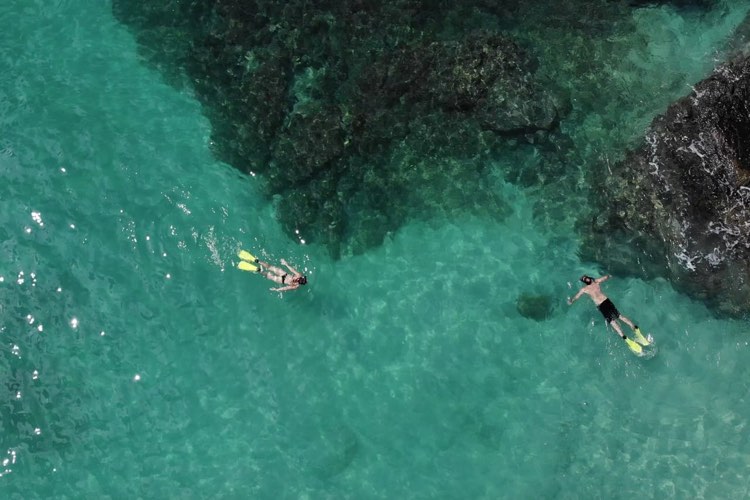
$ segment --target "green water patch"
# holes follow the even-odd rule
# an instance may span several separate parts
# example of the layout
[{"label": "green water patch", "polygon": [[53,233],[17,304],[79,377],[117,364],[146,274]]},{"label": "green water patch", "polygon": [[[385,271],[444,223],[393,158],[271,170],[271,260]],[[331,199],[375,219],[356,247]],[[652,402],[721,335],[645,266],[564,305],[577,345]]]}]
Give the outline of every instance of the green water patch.
[{"label": "green water patch", "polygon": [[[3,18],[12,20],[0,36],[3,60],[9,69],[0,80],[2,123],[0,206],[2,210],[0,282],[0,368],[5,382],[2,393],[2,491],[10,497],[41,498],[58,495],[72,497],[110,483],[113,492],[129,486],[116,484],[120,472],[140,463],[138,451],[129,446],[160,417],[144,407],[144,402],[159,399],[178,406],[186,386],[165,384],[145,398],[134,389],[138,381],[167,367],[182,373],[175,360],[184,359],[190,372],[191,354],[166,355],[165,346],[194,346],[216,314],[213,300],[196,300],[195,289],[184,284],[191,270],[230,267],[240,240],[250,243],[273,237],[275,224],[263,227],[269,207],[257,199],[250,179],[213,160],[207,149],[209,131],[196,102],[174,91],[138,62],[132,38],[115,23],[107,9],[94,9],[64,2],[51,7],[6,5],[0,8]],[[227,206],[255,207],[254,217],[228,211]],[[216,298],[222,282],[207,283],[195,277]],[[162,368],[141,370],[143,359],[157,359]],[[183,315],[191,313],[185,324],[170,324],[165,318]],[[221,227],[235,227],[235,237],[225,237]],[[175,293],[167,300],[168,283],[175,283]],[[215,202],[218,191],[225,195],[222,203]],[[168,488],[152,490],[169,497]],[[192,398],[183,404],[194,410]],[[239,181],[245,189],[232,191]]]}]

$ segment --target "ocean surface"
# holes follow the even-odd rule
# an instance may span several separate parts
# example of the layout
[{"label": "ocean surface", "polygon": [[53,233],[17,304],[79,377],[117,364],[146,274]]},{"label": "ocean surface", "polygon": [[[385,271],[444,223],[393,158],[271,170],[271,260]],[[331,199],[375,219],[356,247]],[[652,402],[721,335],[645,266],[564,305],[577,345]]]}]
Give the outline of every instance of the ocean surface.
[{"label": "ocean surface", "polygon": [[[418,498],[750,498],[750,338],[747,321],[718,319],[701,304],[675,292],[669,282],[614,277],[603,286],[620,310],[657,339],[648,357],[636,358],[610,330],[588,298],[567,306],[582,273],[605,274],[610,271],[581,260],[573,220],[581,200],[573,198],[559,224],[540,224],[534,215],[540,194],[496,177],[496,188],[514,209],[503,222],[463,216],[409,223],[374,251],[333,261],[324,248],[286,237],[275,218],[273,203],[261,196],[258,180],[212,158],[209,125],[189,89],[176,90],[142,62],[132,35],[114,20],[109,2],[8,0],[0,4],[0,373],[0,497],[5,498]],[[632,107],[605,106],[607,94],[571,96],[603,107],[573,124],[579,147],[615,157],[623,151],[601,151],[613,130],[601,124],[622,121],[626,136],[641,134],[654,116],[712,70],[725,40],[749,8],[741,1],[725,1],[705,15],[658,6],[635,10],[640,29],[625,57],[612,58],[612,82],[638,83]],[[283,296],[270,291],[271,281],[235,269],[241,247],[272,261],[284,258],[307,273],[309,286]],[[552,297],[551,315],[538,321],[519,315],[518,299],[525,294]]]}]

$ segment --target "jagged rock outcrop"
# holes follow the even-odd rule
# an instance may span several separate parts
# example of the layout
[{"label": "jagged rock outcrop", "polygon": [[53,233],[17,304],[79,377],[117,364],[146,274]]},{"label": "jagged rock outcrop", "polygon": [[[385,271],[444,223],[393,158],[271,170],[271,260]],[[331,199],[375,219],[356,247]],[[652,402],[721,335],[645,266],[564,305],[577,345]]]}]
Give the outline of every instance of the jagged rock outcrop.
[{"label": "jagged rock outcrop", "polygon": [[742,57],[717,69],[712,76],[696,85],[690,95],[672,104],[665,113],[654,120],[647,134],[644,146],[630,154],[609,173],[605,165],[593,181],[599,208],[592,222],[581,225],[586,236],[585,254],[612,268],[630,272],[639,264],[646,274],[665,272],[678,288],[707,302],[721,312],[737,315],[750,311],[750,57]]}]

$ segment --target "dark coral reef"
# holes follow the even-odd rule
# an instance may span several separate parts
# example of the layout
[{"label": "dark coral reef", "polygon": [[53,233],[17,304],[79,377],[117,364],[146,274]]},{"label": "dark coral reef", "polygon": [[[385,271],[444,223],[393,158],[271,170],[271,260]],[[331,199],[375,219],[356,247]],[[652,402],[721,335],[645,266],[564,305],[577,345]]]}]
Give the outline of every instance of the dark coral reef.
[{"label": "dark coral reef", "polygon": [[645,144],[612,168],[611,175],[599,175],[592,181],[600,193],[598,213],[591,224],[583,224],[588,255],[614,269],[640,262],[647,275],[664,274],[680,289],[713,305],[717,310],[734,315],[744,313],[750,302],[750,141],[750,57],[743,56],[715,70],[713,75],[696,85],[690,95],[672,104],[664,114],[656,118],[647,134]]},{"label": "dark coral reef", "polygon": [[233,1],[197,2],[178,0],[164,4],[142,0],[114,0],[113,9],[118,18],[132,27],[148,60],[163,71],[172,83],[192,85],[212,123],[216,156],[238,168],[260,174],[269,196],[278,195],[277,215],[290,235],[300,230],[307,240],[328,245],[333,255],[361,251],[380,242],[408,218],[458,210],[503,217],[510,210],[480,172],[493,151],[516,147],[531,137],[537,142],[556,129],[567,106],[552,82],[539,77],[534,56],[512,38],[474,22],[450,32],[445,19],[469,7],[438,1],[369,2],[364,0],[306,2]]},{"label": "dark coral reef", "polygon": [[[727,312],[738,313],[750,302],[750,223],[747,210],[750,199],[750,71],[747,58],[750,20],[740,27],[725,52],[736,57],[654,121],[642,146],[611,166],[609,159],[634,146],[651,115],[635,124],[622,123],[621,114],[636,105],[634,94],[653,90],[612,69],[612,57],[631,58],[631,48],[618,42],[640,28],[634,26],[633,8],[660,9],[665,5],[691,12],[713,8],[713,0],[568,0],[564,2],[403,0],[376,2],[368,0],[300,0],[285,2],[262,0],[170,0],[112,0],[115,16],[133,29],[144,58],[163,73],[171,84],[191,87],[212,123],[212,144],[217,157],[242,170],[258,174],[286,232],[329,247],[333,256],[361,252],[377,244],[410,218],[466,212],[504,218],[511,210],[496,187],[496,178],[541,189],[537,219],[554,225],[561,221],[573,197],[585,198],[595,216],[582,216],[583,257],[600,262],[611,272],[669,277],[680,288]],[[543,318],[543,302],[525,298],[518,303],[522,314]],[[577,182],[577,170],[589,172],[591,191]],[[682,87],[663,97],[665,103],[684,93]],[[594,136],[578,132],[593,127],[604,131]],[[670,93],[678,80],[663,83]]]}]

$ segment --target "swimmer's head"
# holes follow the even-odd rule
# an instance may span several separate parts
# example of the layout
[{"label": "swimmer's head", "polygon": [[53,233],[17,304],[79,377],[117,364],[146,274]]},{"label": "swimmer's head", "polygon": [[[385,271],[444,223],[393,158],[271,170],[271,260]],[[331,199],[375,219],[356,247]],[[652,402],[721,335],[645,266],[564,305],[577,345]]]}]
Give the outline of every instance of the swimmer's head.
[{"label": "swimmer's head", "polygon": [[306,285],[307,283],[307,278],[304,274],[297,279],[297,283],[301,285]]},{"label": "swimmer's head", "polygon": [[583,275],[580,279],[580,281],[587,285],[593,284],[594,280],[592,277],[585,275]]}]

